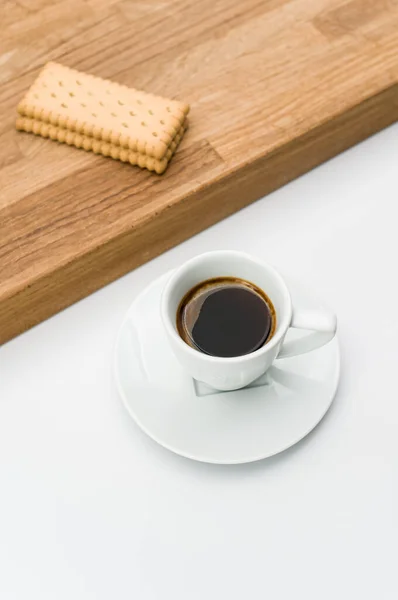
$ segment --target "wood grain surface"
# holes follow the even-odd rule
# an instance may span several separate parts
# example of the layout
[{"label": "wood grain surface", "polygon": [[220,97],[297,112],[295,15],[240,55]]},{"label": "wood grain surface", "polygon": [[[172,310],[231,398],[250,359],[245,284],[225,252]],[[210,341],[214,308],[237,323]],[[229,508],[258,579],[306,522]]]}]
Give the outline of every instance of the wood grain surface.
[{"label": "wood grain surface", "polygon": [[[2,0],[0,12],[0,344],[144,262],[303,173],[398,119],[398,0],[140,0]],[[14,130],[16,105],[48,59],[138,88],[191,103],[190,128],[165,174],[161,176]]]}]

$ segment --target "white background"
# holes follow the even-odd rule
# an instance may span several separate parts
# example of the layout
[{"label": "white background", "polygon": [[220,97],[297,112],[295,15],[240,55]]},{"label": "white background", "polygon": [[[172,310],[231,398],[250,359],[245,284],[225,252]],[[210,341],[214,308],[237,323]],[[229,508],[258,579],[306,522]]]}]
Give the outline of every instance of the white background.
[{"label": "white background", "polygon": [[[0,348],[0,600],[292,600],[397,600],[398,518],[398,125],[381,133],[103,289]],[[116,332],[131,301],[150,281],[190,257],[209,249],[236,249],[255,254],[316,289],[338,313],[343,375],[334,404],[322,423],[302,442],[278,456],[255,464],[228,467],[196,463],[169,453],[145,436],[129,417],[117,395],[111,372],[112,351]]]}]

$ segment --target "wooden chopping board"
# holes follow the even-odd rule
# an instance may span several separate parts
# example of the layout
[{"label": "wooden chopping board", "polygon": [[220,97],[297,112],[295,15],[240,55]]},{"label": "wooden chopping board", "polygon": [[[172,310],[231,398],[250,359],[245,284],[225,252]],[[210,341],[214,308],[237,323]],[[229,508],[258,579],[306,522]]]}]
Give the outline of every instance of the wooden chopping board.
[{"label": "wooden chopping board", "polygon": [[[155,256],[388,125],[398,119],[398,0],[137,0],[33,0],[25,3],[9,1],[0,6],[0,115],[0,344]],[[163,177],[27,134],[14,131],[15,107],[46,61],[53,60],[90,73],[162,95],[181,99],[191,104],[191,127]]]}]

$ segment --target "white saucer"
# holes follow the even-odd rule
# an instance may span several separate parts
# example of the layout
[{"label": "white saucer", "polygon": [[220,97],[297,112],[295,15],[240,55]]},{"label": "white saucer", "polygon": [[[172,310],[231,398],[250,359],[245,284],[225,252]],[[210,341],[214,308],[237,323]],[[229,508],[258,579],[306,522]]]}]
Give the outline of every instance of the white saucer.
[{"label": "white saucer", "polygon": [[[142,430],[164,447],[187,458],[210,463],[231,464],[251,462],[277,454],[301,440],[319,423],[332,403],[338,385],[340,366],[338,343],[336,338],[320,349],[295,358],[277,360],[266,375],[247,388],[230,392],[218,392],[199,382],[194,381],[180,366],[170,349],[162,328],[159,307],[161,290],[170,274],[166,274],[147,287],[132,304],[120,329],[115,346],[115,375],[121,397],[128,411]],[[294,304],[308,308],[319,307],[319,302],[303,288],[288,281]],[[296,331],[289,330],[288,336],[298,335]]]}]

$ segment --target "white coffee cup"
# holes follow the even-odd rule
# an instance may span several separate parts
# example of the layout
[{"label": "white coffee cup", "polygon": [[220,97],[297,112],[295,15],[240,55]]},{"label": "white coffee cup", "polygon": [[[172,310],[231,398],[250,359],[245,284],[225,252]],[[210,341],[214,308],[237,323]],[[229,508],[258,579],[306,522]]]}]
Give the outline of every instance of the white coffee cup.
[{"label": "white coffee cup", "polygon": [[[267,371],[275,359],[294,356],[308,352],[322,346],[331,340],[335,335],[337,322],[335,314],[322,310],[307,310],[303,308],[293,307],[289,291],[283,279],[273,267],[244,253],[233,251],[215,251],[202,254],[188,261],[174,271],[167,282],[163,291],[161,301],[161,316],[168,340],[176,357],[187,372],[195,379],[203,382],[219,390],[234,390],[248,385]],[[176,325],[177,311],[181,300],[188,291],[201,282],[216,277],[232,277],[239,278],[252,282],[266,293],[273,303],[276,313],[276,330],[270,341],[254,352],[241,356],[225,358],[207,355],[191,347],[179,336]],[[289,327],[309,330],[309,335],[283,343]]]}]

